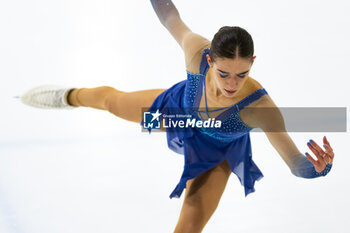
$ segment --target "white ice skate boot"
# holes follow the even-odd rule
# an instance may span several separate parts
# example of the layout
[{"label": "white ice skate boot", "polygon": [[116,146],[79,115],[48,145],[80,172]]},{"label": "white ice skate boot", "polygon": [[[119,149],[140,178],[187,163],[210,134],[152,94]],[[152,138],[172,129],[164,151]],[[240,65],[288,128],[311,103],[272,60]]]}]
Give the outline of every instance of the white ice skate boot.
[{"label": "white ice skate boot", "polygon": [[47,109],[65,109],[69,110],[74,109],[79,107],[73,106],[68,104],[67,97],[70,90],[74,89],[74,87],[66,87],[54,85],[41,85],[30,89],[21,96],[15,96],[15,98],[20,98],[21,102],[27,105],[38,108]]}]

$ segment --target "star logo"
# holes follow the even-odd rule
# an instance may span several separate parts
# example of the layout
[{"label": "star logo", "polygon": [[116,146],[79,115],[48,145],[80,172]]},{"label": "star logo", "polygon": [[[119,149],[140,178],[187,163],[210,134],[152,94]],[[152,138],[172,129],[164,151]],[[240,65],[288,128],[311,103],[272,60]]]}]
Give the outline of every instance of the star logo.
[{"label": "star logo", "polygon": [[151,114],[153,117],[151,121],[152,122],[155,120],[159,121],[159,116],[161,116],[161,113],[159,113],[159,109],[157,109],[157,110],[155,113],[151,113]]},{"label": "star logo", "polygon": [[143,127],[147,129],[159,129],[161,127],[160,120],[160,116],[163,115],[159,112],[159,108],[156,112],[150,111],[152,112],[144,112],[143,120],[144,122]]}]

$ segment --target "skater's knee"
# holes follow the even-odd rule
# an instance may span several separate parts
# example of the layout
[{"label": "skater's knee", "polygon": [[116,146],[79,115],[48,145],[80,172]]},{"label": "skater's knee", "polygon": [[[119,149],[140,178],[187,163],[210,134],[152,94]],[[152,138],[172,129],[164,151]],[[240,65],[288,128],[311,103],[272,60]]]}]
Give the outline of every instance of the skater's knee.
[{"label": "skater's knee", "polygon": [[115,102],[120,96],[120,94],[126,93],[122,91],[121,91],[109,86],[103,86],[99,87],[101,91],[100,94],[105,96],[105,105],[107,109],[108,110],[109,110],[111,106],[115,106]]},{"label": "skater's knee", "polygon": [[192,195],[188,193],[185,194],[187,195],[184,201],[184,205],[194,208],[201,209],[199,208],[203,208],[203,197],[202,199],[201,195],[195,194]]},{"label": "skater's knee", "polygon": [[101,86],[96,88],[99,90],[97,93],[106,97],[107,96],[112,95],[116,95],[120,93],[124,93],[123,92],[116,89],[110,86]]}]

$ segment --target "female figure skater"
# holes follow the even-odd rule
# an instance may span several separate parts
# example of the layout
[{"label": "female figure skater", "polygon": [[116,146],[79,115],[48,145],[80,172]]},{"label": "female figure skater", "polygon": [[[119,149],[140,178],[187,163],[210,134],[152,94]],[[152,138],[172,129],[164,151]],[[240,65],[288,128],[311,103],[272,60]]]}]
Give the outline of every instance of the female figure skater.
[{"label": "female figure skater", "polygon": [[[73,109],[83,106],[107,111],[121,118],[138,123],[143,123],[141,109],[147,107],[149,111],[155,111],[172,113],[170,109],[187,109],[199,119],[215,118],[222,120],[221,129],[216,131],[197,129],[189,129],[185,131],[167,130],[168,147],[178,153],[184,154],[185,165],[180,181],[169,197],[180,197],[184,189],[186,189],[184,200],[180,215],[174,233],[181,233],[189,232],[194,233],[201,232],[217,207],[229,177],[232,172],[236,174],[245,190],[245,195],[255,191],[254,186],[255,181],[261,179],[263,175],[252,159],[249,131],[254,128],[261,128],[266,134],[271,143],[295,176],[306,178],[325,176],[331,169],[334,157],[334,153],[331,146],[325,136],[323,140],[323,148],[311,140],[307,144],[318,160],[314,160],[307,152],[306,157],[300,153],[286,131],[282,115],[267,92],[258,81],[248,75],[255,58],[252,38],[247,31],[239,27],[222,27],[215,35],[212,42],[193,32],[183,23],[175,6],[170,0],[151,0],[152,5],[160,21],[175,39],[184,52],[187,72],[187,79],[176,84],[168,89],[156,89],[131,92],[124,92],[108,86],[89,88],[62,87],[53,85],[46,85],[33,88],[20,97],[22,102],[28,105],[41,108],[50,108]],[[212,107],[217,109],[209,111]]]}]

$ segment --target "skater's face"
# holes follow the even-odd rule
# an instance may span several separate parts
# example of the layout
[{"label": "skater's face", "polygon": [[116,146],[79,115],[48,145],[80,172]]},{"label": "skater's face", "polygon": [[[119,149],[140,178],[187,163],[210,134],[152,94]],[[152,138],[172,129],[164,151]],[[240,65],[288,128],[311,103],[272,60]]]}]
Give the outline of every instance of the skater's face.
[{"label": "skater's face", "polygon": [[207,59],[210,66],[213,70],[214,75],[216,84],[217,87],[222,94],[227,97],[233,97],[237,94],[244,84],[248,78],[250,70],[255,58],[255,56],[251,59],[237,57],[233,59],[229,58],[216,58],[214,63],[212,62],[209,55],[207,55]]}]

